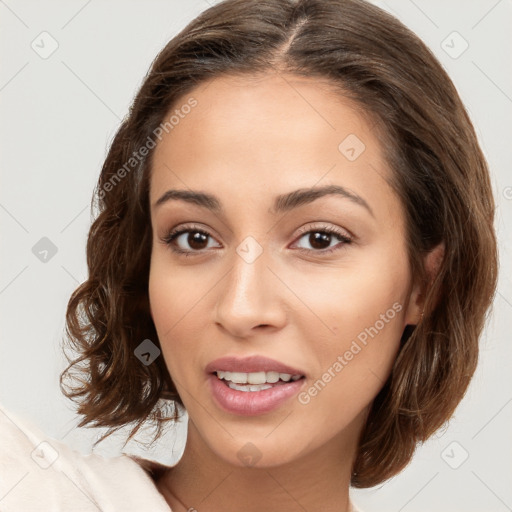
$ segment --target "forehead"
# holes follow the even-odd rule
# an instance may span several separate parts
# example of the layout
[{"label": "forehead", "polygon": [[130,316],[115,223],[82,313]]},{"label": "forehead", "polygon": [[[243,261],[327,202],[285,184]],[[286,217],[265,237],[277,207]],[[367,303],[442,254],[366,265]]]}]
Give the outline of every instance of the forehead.
[{"label": "forehead", "polygon": [[[275,195],[289,191],[293,184],[297,188],[339,184],[349,189],[357,188],[372,196],[371,188],[381,190],[390,173],[384,161],[381,145],[369,119],[355,104],[344,97],[326,81],[292,75],[267,74],[256,76],[225,76],[203,83],[176,102],[169,115],[178,110],[179,120],[157,145],[152,163],[151,203],[168,188],[188,188],[214,191],[234,198],[241,193],[257,199],[273,190]],[[192,98],[197,102],[193,108],[179,109]]]}]

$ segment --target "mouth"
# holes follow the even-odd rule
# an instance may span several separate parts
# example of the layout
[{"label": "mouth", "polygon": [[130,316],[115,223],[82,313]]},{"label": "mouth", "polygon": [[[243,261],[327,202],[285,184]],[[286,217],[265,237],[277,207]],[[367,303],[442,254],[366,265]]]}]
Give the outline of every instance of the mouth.
[{"label": "mouth", "polygon": [[209,375],[210,391],[215,402],[225,411],[233,414],[248,416],[266,413],[279,408],[300,391],[304,384],[306,377],[305,372],[287,365],[278,361],[261,356],[251,356],[242,359],[235,357],[226,357],[213,361],[206,366],[206,371]]},{"label": "mouth", "polygon": [[283,385],[289,382],[294,382],[304,378],[304,375],[298,374],[281,373],[276,371],[269,371],[251,372],[249,373],[241,372],[217,371],[213,373],[230,388],[234,390],[245,392],[258,392],[273,388],[273,387]]}]

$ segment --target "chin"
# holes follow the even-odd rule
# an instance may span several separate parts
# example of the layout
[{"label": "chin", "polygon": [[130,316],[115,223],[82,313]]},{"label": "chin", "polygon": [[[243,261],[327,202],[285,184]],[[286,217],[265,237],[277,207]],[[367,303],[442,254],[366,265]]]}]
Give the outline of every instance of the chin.
[{"label": "chin", "polygon": [[300,439],[295,439],[297,431],[289,432],[283,429],[278,435],[271,431],[276,428],[276,423],[270,429],[266,428],[264,434],[245,434],[231,437],[227,434],[221,438],[214,436],[210,439],[203,439],[213,453],[227,464],[240,468],[270,468],[288,464],[300,458],[308,448],[312,448],[309,442],[306,447]]}]

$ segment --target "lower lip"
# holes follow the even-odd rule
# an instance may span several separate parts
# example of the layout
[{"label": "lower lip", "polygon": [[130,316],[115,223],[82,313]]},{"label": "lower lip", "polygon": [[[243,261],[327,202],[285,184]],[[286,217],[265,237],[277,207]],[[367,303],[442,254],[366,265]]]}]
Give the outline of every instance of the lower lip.
[{"label": "lower lip", "polygon": [[271,388],[260,391],[246,392],[232,389],[214,374],[209,375],[210,388],[215,399],[222,409],[231,413],[245,416],[249,416],[261,414],[275,410],[290,398],[298,393],[304,382],[304,378],[286,383],[275,385]]}]

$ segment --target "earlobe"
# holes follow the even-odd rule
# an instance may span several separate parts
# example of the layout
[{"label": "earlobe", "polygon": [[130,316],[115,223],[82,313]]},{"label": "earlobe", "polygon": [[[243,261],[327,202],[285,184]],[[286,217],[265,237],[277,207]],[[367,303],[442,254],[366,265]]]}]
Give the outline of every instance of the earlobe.
[{"label": "earlobe", "polygon": [[425,300],[428,289],[432,284],[441,267],[445,253],[445,245],[442,241],[430,251],[424,258],[424,264],[426,279],[426,283],[418,280],[414,283],[409,300],[409,302],[404,320],[404,325],[417,325],[422,318]]}]

